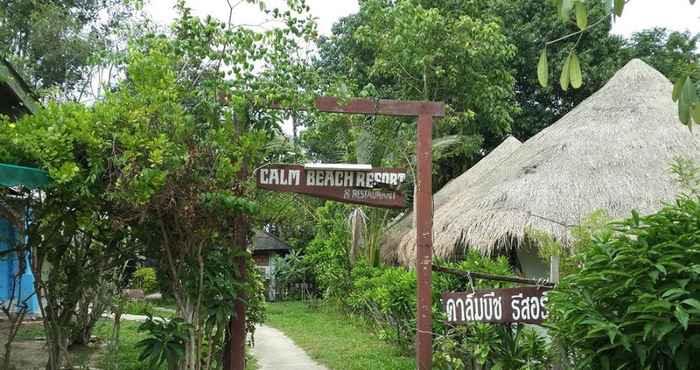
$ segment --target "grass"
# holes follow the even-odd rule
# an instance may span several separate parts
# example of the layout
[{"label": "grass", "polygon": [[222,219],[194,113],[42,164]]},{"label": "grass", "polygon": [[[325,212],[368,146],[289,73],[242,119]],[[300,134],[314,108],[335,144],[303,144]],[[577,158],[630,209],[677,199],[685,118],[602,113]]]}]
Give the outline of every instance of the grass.
[{"label": "grass", "polygon": [[156,301],[152,302],[143,300],[141,301],[130,301],[125,304],[123,309],[123,313],[127,314],[138,315],[145,315],[149,314],[155,316],[167,318],[171,318],[175,317],[174,307],[172,308],[168,305],[161,305]]},{"label": "grass", "polygon": [[[76,366],[84,366],[88,364],[102,368],[107,368],[107,363],[115,360],[110,358],[105,345],[111,336],[112,328],[112,320],[99,320],[92,334],[98,338],[98,347],[88,346],[82,346],[78,348],[71,348],[70,353],[71,363]],[[139,322],[122,320],[120,324],[120,346],[116,358],[122,370],[142,370],[145,366],[138,361],[139,350],[135,344],[146,336],[138,331]],[[44,326],[37,322],[29,324],[23,324],[18,332],[15,342],[19,344],[24,341],[33,344],[43,352],[43,341],[37,340],[45,337]],[[40,353],[33,356],[42,358],[38,362],[43,364],[46,360],[46,353]],[[29,356],[28,352],[13,354],[13,359]]]},{"label": "grass", "polygon": [[[70,350],[71,363],[76,366],[89,366],[105,369],[116,361],[119,365],[119,370],[142,370],[146,368],[138,359],[141,350],[135,346],[139,341],[145,338],[147,334],[137,331],[140,322],[121,320],[120,325],[120,338],[119,349],[115,357],[111,358],[106,346],[74,348]],[[26,348],[22,351],[14,351],[13,360],[22,357],[35,357],[34,361],[30,364],[22,361],[19,368],[39,368],[38,365],[44,365],[46,361],[46,353],[31,353],[38,351],[45,352],[43,348],[43,341],[37,340],[45,337],[44,329],[40,322],[34,322],[30,324],[26,323],[21,326],[16,338],[16,342],[30,342],[34,348]],[[111,320],[104,319],[97,322],[93,333],[99,340],[99,344],[106,344],[111,337],[113,324]],[[254,370],[258,368],[257,360],[249,356],[246,366],[246,370]],[[159,369],[165,369],[164,365]]]},{"label": "grass", "polygon": [[[119,342],[119,348],[116,354],[116,359],[120,369],[127,370],[138,370],[144,368],[144,364],[138,361],[140,350],[135,346],[138,342],[146,337],[146,334],[138,331],[138,326],[142,323],[131,321],[121,320],[119,333],[120,337]],[[113,321],[109,320],[100,320],[94,330],[93,334],[106,342],[111,338]],[[101,368],[108,368],[108,362],[116,361],[110,357],[110,353],[105,353],[101,360]]]},{"label": "grass", "polygon": [[415,369],[415,361],[412,356],[402,352],[397,348],[377,338],[368,324],[358,319],[349,317],[336,309],[325,307],[313,308],[302,302],[277,302],[268,304],[266,324],[282,331],[309,354],[314,359],[332,369],[354,370],[375,369]]}]

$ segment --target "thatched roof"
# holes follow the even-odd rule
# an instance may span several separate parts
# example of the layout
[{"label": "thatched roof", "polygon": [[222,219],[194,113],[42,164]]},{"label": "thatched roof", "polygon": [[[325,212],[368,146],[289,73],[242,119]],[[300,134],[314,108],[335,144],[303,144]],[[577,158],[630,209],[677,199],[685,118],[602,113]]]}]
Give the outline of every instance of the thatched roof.
[{"label": "thatched roof", "polygon": [[[672,85],[664,76],[640,60],[632,60],[600,90],[558,121],[521,145],[501,167],[476,181],[476,185],[454,197],[449,206],[440,208],[434,215],[434,251],[437,256],[448,257],[468,246],[488,255],[499,247],[522,244],[527,230],[536,229],[547,232],[566,245],[570,243],[570,228],[598,209],[605,209],[612,218],[626,218],[634,208],[643,214],[656,212],[665,201],[672,200],[680,191],[669,168],[676,157],[700,161],[700,136],[697,129],[692,133],[678,121],[676,104],[671,100]],[[415,257],[415,233],[409,233],[400,242],[397,251],[398,260],[404,264],[412,264]]]},{"label": "thatched roof", "polygon": [[[508,136],[503,142],[468,170],[456,178],[451,180],[436,193],[433,195],[433,207],[434,213],[439,213],[442,207],[451,207],[450,201],[457,199],[460,193],[475,186],[480,179],[490,173],[509,157],[522,143],[512,136]],[[397,256],[396,252],[401,241],[410,233],[415,233],[414,222],[414,213],[410,212],[390,227],[384,240],[382,246],[382,260],[389,262],[393,262],[397,261]]]}]

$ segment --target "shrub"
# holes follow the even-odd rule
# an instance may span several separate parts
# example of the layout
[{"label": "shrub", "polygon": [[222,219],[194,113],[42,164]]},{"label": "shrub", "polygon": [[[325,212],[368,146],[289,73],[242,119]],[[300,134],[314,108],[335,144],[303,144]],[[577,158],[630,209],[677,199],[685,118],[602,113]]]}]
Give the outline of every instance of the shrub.
[{"label": "shrub", "polygon": [[132,281],[132,285],[134,288],[141,289],[147,294],[154,292],[159,290],[159,286],[158,281],[156,277],[156,272],[154,268],[148,267],[140,267],[134,272]]},{"label": "shrub", "polygon": [[551,368],[549,360],[549,349],[543,338],[531,327],[523,325],[500,325],[477,323],[468,325],[462,325],[449,329],[445,335],[437,337],[434,347],[434,367],[442,369],[475,369],[482,368],[508,370],[543,370]]},{"label": "shrub", "polygon": [[366,315],[375,321],[390,329],[391,333],[385,330],[382,336],[406,348],[412,343],[415,333],[415,314],[416,302],[415,298],[416,286],[416,276],[414,271],[409,271],[403,268],[372,268],[364,264],[358,264],[353,271],[353,288],[348,300],[348,304],[353,311]]},{"label": "shrub", "polygon": [[[449,327],[444,324],[446,318],[442,312],[440,297],[443,292],[452,291],[468,291],[472,286],[476,289],[483,289],[509,286],[509,284],[491,281],[475,280],[470,283],[467,279],[443,273],[433,273],[433,331],[436,335],[434,355],[436,366],[443,368],[461,369],[474,368],[476,364],[496,369],[545,369],[549,364],[547,355],[548,349],[543,340],[534,330],[521,327],[490,324],[467,324],[454,327]],[[376,322],[381,334],[387,339],[408,350],[413,343],[415,336],[416,276],[414,271],[399,267],[371,268],[364,264],[358,264],[352,271],[353,288],[346,302],[353,311],[367,316]],[[453,263],[436,262],[441,265],[464,271],[476,271],[499,275],[512,275],[509,265],[505,258],[493,259],[484,257],[475,252],[470,252],[465,260]]]},{"label": "shrub", "polygon": [[317,216],[316,235],[307,248],[305,258],[307,265],[311,267],[318,288],[322,293],[324,298],[328,300],[334,300],[342,303],[346,299],[348,292],[352,286],[352,282],[350,278],[351,266],[348,254],[350,239],[346,218],[349,207],[338,203],[330,202],[317,210]]},{"label": "shrub", "polygon": [[611,225],[591,239],[589,244],[577,258],[580,270],[564,278],[558,288],[550,294],[550,325],[555,338],[569,348],[571,362],[580,368],[688,369],[691,354],[700,349],[700,205],[697,198],[683,197],[655,214],[641,218],[635,211],[631,218]]},{"label": "shrub", "polygon": [[125,303],[122,311],[127,314],[136,315],[154,315],[154,306],[151,302],[140,300],[135,301],[128,301]]}]

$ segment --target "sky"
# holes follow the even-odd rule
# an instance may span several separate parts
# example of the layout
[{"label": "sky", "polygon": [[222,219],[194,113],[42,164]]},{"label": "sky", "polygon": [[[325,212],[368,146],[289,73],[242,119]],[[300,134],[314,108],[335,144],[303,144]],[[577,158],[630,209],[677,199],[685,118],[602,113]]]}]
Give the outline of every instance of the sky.
[{"label": "sky", "polygon": [[[614,27],[613,32],[620,35],[628,36],[637,31],[654,27],[665,27],[673,30],[682,31],[700,32],[700,4],[690,5],[689,0],[631,0],[626,7],[622,18],[618,19]],[[358,11],[358,0],[306,0],[313,14],[317,19],[319,30],[322,34],[330,35],[332,24],[342,17]],[[192,8],[195,15],[202,16],[211,15],[224,20],[228,15],[228,6],[225,0],[186,0],[187,4]],[[145,9],[156,23],[167,24],[176,16],[174,8],[175,0],[151,0]],[[236,8],[234,19],[240,23],[258,24],[263,21],[255,5],[242,4]],[[269,7],[280,6],[284,4],[283,0],[268,0]],[[239,0],[230,0],[233,4]]]}]

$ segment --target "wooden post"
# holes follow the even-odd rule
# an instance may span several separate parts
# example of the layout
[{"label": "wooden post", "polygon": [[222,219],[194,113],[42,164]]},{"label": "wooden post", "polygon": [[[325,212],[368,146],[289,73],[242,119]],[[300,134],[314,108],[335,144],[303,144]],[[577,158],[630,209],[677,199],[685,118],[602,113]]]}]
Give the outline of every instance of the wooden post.
[{"label": "wooden post", "polygon": [[417,293],[417,322],[416,345],[417,367],[420,370],[432,369],[432,288],[431,284],[432,264],[432,141],[432,115],[419,115],[417,123],[417,145],[416,149],[417,159],[416,206],[417,247],[416,253]]},{"label": "wooden post", "polygon": [[[562,347],[559,341],[555,340],[552,344],[556,347],[555,354],[553,357],[553,361],[552,370],[565,370],[566,358],[566,354]],[[549,282],[553,284],[558,284],[560,279],[560,256],[550,256],[550,273]]]},{"label": "wooden post", "polygon": [[[245,370],[246,330],[246,312],[245,295],[241,294],[236,299],[234,306],[234,316],[230,319],[229,326],[229,334],[225,343],[222,356],[224,370]],[[242,282],[246,282],[248,274],[246,270],[248,238],[248,218],[242,214],[235,217],[233,224],[234,233],[233,238],[234,247],[239,249],[243,252],[233,261],[238,270],[238,279]],[[248,159],[243,159],[239,175],[241,183],[245,183],[249,176]],[[245,125],[248,121],[247,117],[244,119],[237,119],[234,114],[234,123],[238,136],[242,135]],[[242,187],[237,191],[242,194],[244,191]]]},{"label": "wooden post", "polygon": [[560,256],[551,256],[550,259],[550,275],[549,282],[553,284],[557,284],[559,282],[560,276],[559,268],[560,266]]}]

